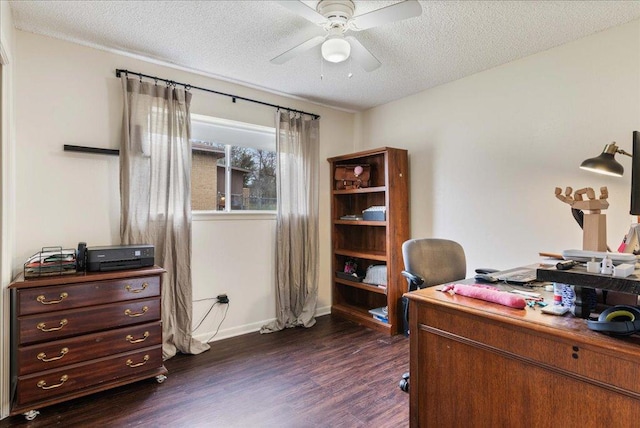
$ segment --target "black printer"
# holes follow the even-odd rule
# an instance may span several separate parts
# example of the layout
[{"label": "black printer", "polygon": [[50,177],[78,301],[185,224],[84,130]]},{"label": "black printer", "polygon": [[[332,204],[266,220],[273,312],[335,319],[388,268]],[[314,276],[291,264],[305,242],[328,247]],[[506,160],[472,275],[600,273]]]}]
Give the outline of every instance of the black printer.
[{"label": "black printer", "polygon": [[86,247],[86,267],[87,271],[111,271],[145,267],[154,265],[154,246],[149,244],[140,244],[136,245],[120,245],[112,246],[90,247]]}]

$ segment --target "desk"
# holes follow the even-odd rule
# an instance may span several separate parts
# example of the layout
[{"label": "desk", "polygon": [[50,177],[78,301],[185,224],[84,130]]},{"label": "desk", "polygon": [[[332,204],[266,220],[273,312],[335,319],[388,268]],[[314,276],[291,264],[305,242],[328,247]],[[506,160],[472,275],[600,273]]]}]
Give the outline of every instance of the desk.
[{"label": "desk", "polygon": [[584,289],[593,289],[597,288],[607,291],[613,291],[636,295],[640,295],[640,270],[636,269],[634,273],[628,277],[622,278],[593,273],[588,273],[585,266],[579,265],[569,270],[558,270],[554,268],[538,268],[536,272],[538,280],[556,282],[575,286],[576,299],[575,304],[575,315],[584,318],[588,318],[590,313],[589,307],[583,304],[583,293]]},{"label": "desk", "polygon": [[415,427],[513,427],[560,426],[564,427],[625,426],[638,426],[640,419],[640,336],[620,339],[593,332],[586,327],[586,320],[568,315],[561,317],[543,314],[538,308],[514,309],[488,302],[442,292],[433,287],[405,294],[410,301],[410,426]]}]

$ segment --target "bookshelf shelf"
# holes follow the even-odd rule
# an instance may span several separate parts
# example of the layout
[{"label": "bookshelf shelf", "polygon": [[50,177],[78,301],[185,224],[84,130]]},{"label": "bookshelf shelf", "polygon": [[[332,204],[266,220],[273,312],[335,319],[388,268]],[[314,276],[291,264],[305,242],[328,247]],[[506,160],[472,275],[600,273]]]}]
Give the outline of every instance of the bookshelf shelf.
[{"label": "bookshelf shelf", "polygon": [[333,279],[335,282],[346,286],[353,287],[369,291],[370,292],[382,294],[386,294],[386,288],[378,287],[380,286],[360,282],[345,280],[337,277]]},{"label": "bookshelf shelf", "polygon": [[353,220],[336,220],[335,219],[334,224],[340,224],[354,226],[373,226],[386,227],[387,223],[384,221],[375,221]]},{"label": "bookshelf shelf", "polygon": [[332,313],[370,328],[390,334],[394,334],[393,330],[393,325],[388,323],[384,323],[373,318],[371,314],[367,310],[363,310],[361,307],[345,304],[332,305]]}]

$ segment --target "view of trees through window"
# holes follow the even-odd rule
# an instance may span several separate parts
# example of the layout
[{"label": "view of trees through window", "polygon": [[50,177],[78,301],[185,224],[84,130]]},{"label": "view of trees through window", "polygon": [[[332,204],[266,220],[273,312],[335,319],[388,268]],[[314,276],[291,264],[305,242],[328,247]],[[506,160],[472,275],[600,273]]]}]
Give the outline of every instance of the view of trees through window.
[{"label": "view of trees through window", "polygon": [[[276,210],[276,153],[273,151],[235,146],[231,146],[231,168],[237,168],[242,171],[247,171],[242,174],[243,191],[248,188],[242,196],[241,210]],[[239,209],[234,207],[232,202],[232,209]]]}]

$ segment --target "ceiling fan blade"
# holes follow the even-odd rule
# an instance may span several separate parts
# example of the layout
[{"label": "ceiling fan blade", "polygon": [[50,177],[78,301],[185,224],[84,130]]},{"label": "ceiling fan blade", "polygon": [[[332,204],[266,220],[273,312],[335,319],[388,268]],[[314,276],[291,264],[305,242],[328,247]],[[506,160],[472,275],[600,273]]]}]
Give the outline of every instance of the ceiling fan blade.
[{"label": "ceiling fan blade", "polygon": [[320,14],[315,10],[300,1],[296,0],[294,1],[290,0],[288,1],[277,1],[277,3],[295,13],[315,24],[321,25],[329,21],[324,16]]},{"label": "ceiling fan blade", "polygon": [[278,64],[282,64],[288,61],[298,55],[320,44],[325,40],[326,36],[316,36],[306,41],[283,53],[270,60],[271,63]]},{"label": "ceiling fan blade", "polygon": [[365,71],[370,72],[378,68],[381,64],[379,60],[353,36],[348,36],[344,38],[348,40],[351,46],[351,56]]},{"label": "ceiling fan blade", "polygon": [[413,17],[418,16],[423,12],[420,3],[415,0],[407,0],[354,17],[350,21],[349,27],[353,30],[358,31]]}]

